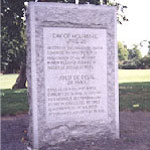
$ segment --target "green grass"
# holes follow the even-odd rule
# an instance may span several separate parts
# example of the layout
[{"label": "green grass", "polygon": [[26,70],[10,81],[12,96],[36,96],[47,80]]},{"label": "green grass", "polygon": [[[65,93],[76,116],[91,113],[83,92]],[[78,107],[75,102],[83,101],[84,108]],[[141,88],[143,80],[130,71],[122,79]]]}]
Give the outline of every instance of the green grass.
[{"label": "green grass", "polygon": [[18,114],[25,113],[28,111],[28,105],[27,98],[26,89],[14,90],[8,89],[5,89],[1,90],[1,97],[2,101],[1,106],[2,107],[1,112],[2,116],[7,115],[14,115]]},{"label": "green grass", "polygon": [[14,115],[18,114],[25,113],[28,111],[28,107],[27,94],[27,89],[11,90],[12,87],[15,82],[18,75],[19,74],[9,74],[7,75],[0,75],[0,79],[1,99],[1,112],[2,116],[10,115]]},{"label": "green grass", "polygon": [[127,83],[121,83],[119,86],[119,91],[120,107],[120,111],[150,111],[150,82],[131,82]]},{"label": "green grass", "polygon": [[120,111],[150,111],[150,70],[119,70],[119,91],[120,107]]},{"label": "green grass", "polygon": [[0,89],[11,89],[15,82],[18,75],[19,74],[8,74],[6,75],[0,75]]},{"label": "green grass", "polygon": [[[120,111],[150,111],[150,70],[119,70],[119,87],[120,107]],[[1,91],[1,108],[2,106],[1,112],[3,116],[8,115],[14,115],[27,112],[28,110],[27,94],[27,90],[26,89],[14,90],[11,89],[13,84],[14,84],[16,79],[18,75],[16,74],[12,74],[8,75],[0,75],[0,79],[1,83],[0,85]]]},{"label": "green grass", "polygon": [[123,83],[136,82],[150,82],[150,69],[146,69],[148,70],[119,70],[119,83]]}]

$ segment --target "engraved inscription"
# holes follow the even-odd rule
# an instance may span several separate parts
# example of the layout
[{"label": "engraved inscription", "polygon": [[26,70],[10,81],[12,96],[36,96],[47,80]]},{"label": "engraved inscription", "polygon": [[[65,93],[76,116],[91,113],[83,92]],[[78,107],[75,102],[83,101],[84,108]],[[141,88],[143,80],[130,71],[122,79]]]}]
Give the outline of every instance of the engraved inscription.
[{"label": "engraved inscription", "polygon": [[46,108],[46,115],[47,123],[53,122],[72,121],[95,120],[99,120],[104,121],[103,119],[107,114],[107,76],[106,78],[107,70],[107,58],[106,35],[106,30],[104,29],[72,28],[63,28],[43,27],[44,44],[44,48],[45,76],[45,86]]}]

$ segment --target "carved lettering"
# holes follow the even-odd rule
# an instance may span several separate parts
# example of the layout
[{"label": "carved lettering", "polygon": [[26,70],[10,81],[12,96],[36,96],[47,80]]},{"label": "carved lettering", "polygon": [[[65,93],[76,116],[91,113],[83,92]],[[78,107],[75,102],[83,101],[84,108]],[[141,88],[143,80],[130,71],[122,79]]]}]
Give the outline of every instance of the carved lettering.
[{"label": "carved lettering", "polygon": [[75,34],[73,28],[48,28],[44,27],[44,34],[45,73],[46,78],[45,79],[46,114],[48,124],[52,121],[58,122],[62,120],[69,121],[79,120],[81,119],[86,120],[91,119],[96,120],[103,116],[107,114],[107,79],[105,75],[103,75],[107,73],[107,61],[106,34],[106,30],[102,29],[84,29],[77,28]]}]

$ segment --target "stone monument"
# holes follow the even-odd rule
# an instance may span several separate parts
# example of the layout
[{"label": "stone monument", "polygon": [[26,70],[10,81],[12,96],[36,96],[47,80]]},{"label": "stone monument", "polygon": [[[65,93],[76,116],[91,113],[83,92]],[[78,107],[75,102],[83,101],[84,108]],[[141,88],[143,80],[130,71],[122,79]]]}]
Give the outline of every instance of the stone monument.
[{"label": "stone monument", "polygon": [[118,93],[118,76],[117,53],[116,30],[116,8],[114,7],[90,5],[80,5],[56,3],[38,3],[30,2],[27,13],[27,33],[28,43],[27,66],[28,91],[29,93],[30,110],[29,112],[30,116],[29,135],[32,142],[33,148],[37,149],[46,145],[54,145],[58,143],[71,140],[74,138],[80,139],[99,138],[119,138],[119,116]]}]

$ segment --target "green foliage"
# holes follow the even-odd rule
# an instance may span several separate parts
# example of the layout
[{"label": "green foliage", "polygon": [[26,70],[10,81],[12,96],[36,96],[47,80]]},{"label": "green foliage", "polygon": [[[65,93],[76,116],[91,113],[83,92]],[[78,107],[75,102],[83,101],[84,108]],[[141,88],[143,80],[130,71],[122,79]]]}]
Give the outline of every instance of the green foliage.
[{"label": "green foliage", "polygon": [[2,72],[6,73],[10,73],[15,72],[20,69],[20,65],[23,63],[25,63],[26,50],[26,45],[25,28],[24,19],[23,21],[25,7],[24,4],[24,2],[25,0],[14,1],[10,0],[3,0],[2,3],[1,16],[2,20],[1,25],[2,30],[1,34],[2,38],[1,53],[1,68]]},{"label": "green foliage", "polygon": [[124,69],[140,69],[141,67],[141,60],[139,59],[131,59],[133,60],[128,60],[123,62],[121,68]]},{"label": "green foliage", "polygon": [[131,49],[127,49],[126,47],[126,51],[127,51],[126,53],[122,44],[120,44],[120,46],[118,48],[119,66],[119,68],[122,69],[138,69],[142,68],[141,65],[142,54],[141,54],[140,50],[139,50],[137,45],[133,45],[135,46]]},{"label": "green foliage", "polygon": [[120,42],[118,42],[118,55],[119,61],[123,61],[128,59],[128,51],[125,45],[124,45]]},{"label": "green foliage", "polygon": [[141,66],[139,66],[143,69],[150,69],[150,55],[146,55],[148,56],[144,56],[141,60]]},{"label": "green foliage", "polygon": [[128,57],[129,60],[137,59],[141,59],[142,58],[142,54],[141,54],[140,50],[139,50],[137,45],[134,45],[133,49],[128,49],[129,54]]},{"label": "green foliage", "polygon": [[132,60],[126,60],[128,61],[124,61],[121,66],[122,69],[137,69],[138,68],[137,65],[138,67],[137,62],[138,62],[140,61]]},{"label": "green foliage", "polygon": [[[13,73],[19,71],[21,65],[27,63],[25,62],[26,54],[26,41],[24,16],[25,8],[24,2],[35,1],[33,0],[21,0],[17,1],[7,0],[2,0],[1,19],[2,17],[1,28],[2,43],[1,48],[1,71],[4,73]],[[110,2],[109,0],[105,0],[104,2],[103,0],[103,4],[113,6],[117,6],[118,10],[120,9],[122,13],[126,6],[120,4],[116,2]],[[99,0],[80,0],[79,2],[80,4],[84,4],[88,3],[97,5],[101,4]],[[73,3],[76,1],[74,0],[40,0],[38,1],[47,2],[58,2]],[[121,23],[121,18],[125,21],[126,19],[124,15],[120,15],[122,17],[119,17],[119,13],[118,14],[118,22]]]},{"label": "green foliage", "polygon": [[146,54],[150,56],[150,41],[148,41],[148,47],[149,51],[148,49],[148,54]]}]

